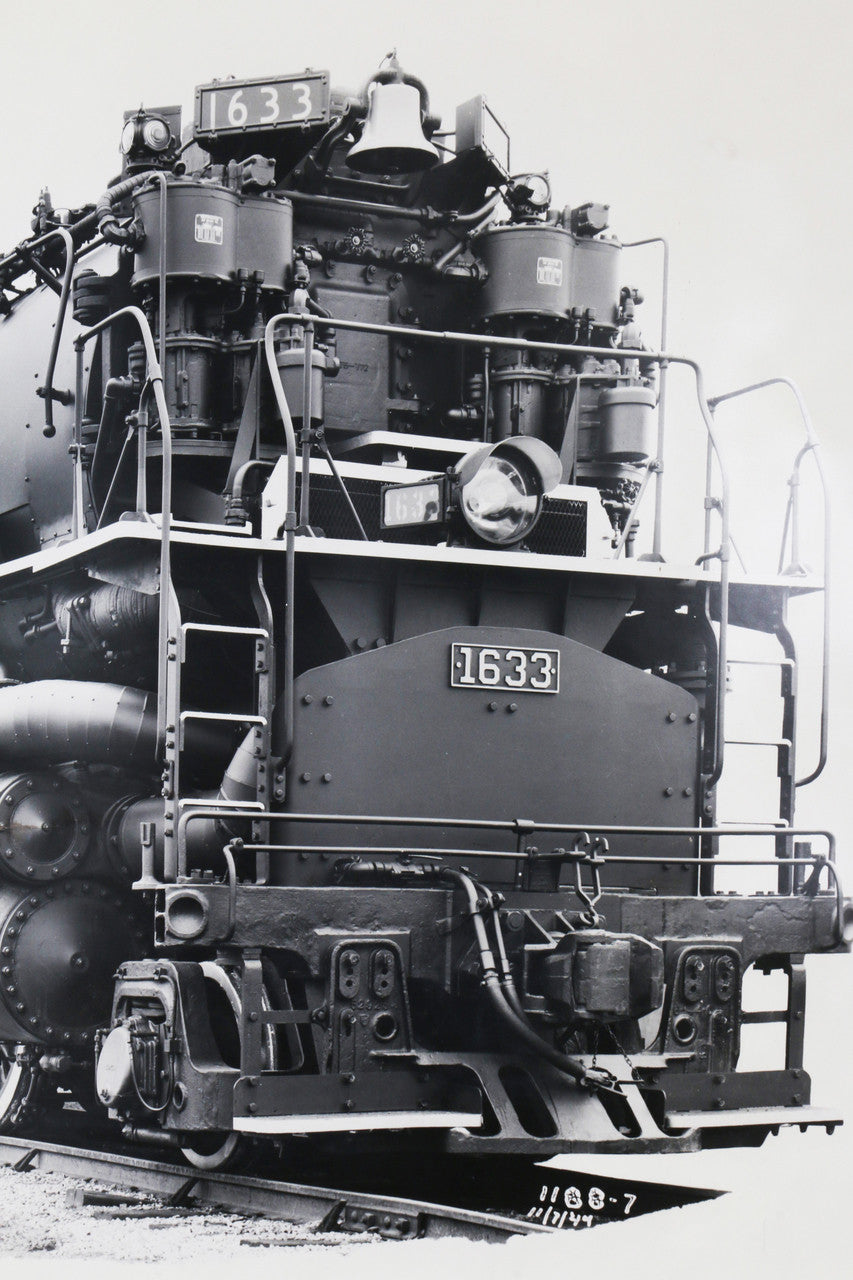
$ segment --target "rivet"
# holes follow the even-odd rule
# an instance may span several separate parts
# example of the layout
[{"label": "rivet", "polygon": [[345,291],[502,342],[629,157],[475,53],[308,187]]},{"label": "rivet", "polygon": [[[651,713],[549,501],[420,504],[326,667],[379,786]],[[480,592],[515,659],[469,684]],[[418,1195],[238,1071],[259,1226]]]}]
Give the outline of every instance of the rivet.
[{"label": "rivet", "polygon": [[693,792],[691,787],[685,787],[682,793],[685,798],[688,798],[692,796]]},{"label": "rivet", "polygon": [[330,783],[332,779],[332,773],[327,772],[322,775],[322,783]]},{"label": "rivet", "polygon": [[309,693],[305,693],[302,698],[302,703],[307,706],[313,702],[313,696]]},{"label": "rivet", "polygon": [[697,714],[694,712],[690,712],[686,717],[688,723],[694,723],[697,719]]},{"label": "rivet", "polygon": [[304,783],[310,782],[311,778],[311,773],[306,771],[300,775],[300,781]]},{"label": "rivet", "polygon": [[670,786],[666,786],[663,791],[663,795],[670,798],[673,794],[673,788]]},{"label": "rivet", "polygon": [[507,707],[507,712],[510,714],[515,713],[518,709],[518,704],[514,703],[510,703]]},{"label": "rivet", "polygon": [[334,697],[331,695],[327,695],[323,697],[323,705],[330,708],[334,703]]},{"label": "rivet", "polygon": [[676,719],[676,714],[671,711],[666,714],[666,721],[669,723],[673,723]]},{"label": "rivet", "polygon": [[498,704],[493,701],[488,704],[488,710],[491,712],[496,712],[498,708]]}]

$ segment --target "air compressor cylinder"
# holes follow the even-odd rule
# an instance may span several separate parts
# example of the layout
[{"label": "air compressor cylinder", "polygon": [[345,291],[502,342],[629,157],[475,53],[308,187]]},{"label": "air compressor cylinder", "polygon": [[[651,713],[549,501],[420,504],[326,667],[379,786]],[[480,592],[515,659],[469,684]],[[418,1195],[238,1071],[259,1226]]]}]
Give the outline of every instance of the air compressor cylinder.
[{"label": "air compressor cylinder", "polygon": [[479,313],[485,320],[506,316],[548,316],[564,318],[571,305],[572,260],[575,244],[573,234],[561,228],[537,223],[494,227],[486,230],[475,240],[475,248],[488,273],[479,297]]},{"label": "air compressor cylinder", "polygon": [[[283,292],[293,250],[293,210],[289,200],[268,196],[242,196],[229,189],[193,181],[172,181],[166,188],[165,269],[169,279],[182,278],[223,284],[236,283],[238,271],[255,280],[262,289]],[[161,241],[160,220],[160,187],[143,190],[134,197],[133,208],[144,229],[144,239],[136,251],[132,285],[156,282],[159,277]]]}]

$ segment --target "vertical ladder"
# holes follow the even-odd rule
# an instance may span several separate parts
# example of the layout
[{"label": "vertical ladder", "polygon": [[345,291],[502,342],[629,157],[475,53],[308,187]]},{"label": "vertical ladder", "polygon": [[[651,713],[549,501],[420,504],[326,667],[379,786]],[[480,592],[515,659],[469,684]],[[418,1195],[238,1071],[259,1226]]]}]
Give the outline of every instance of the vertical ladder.
[{"label": "vertical ladder", "polygon": [[[728,665],[734,666],[779,668],[780,674],[780,694],[782,702],[782,720],[780,736],[775,738],[725,738],[726,746],[773,747],[777,753],[777,774],[779,781],[779,798],[778,815],[781,822],[790,827],[794,823],[797,665],[793,639],[785,626],[779,625],[776,634],[785,655],[778,659],[728,659]],[[781,864],[778,875],[778,890],[780,894],[790,894],[794,887],[793,868],[783,865],[794,853],[790,838],[782,829],[776,839],[776,855]]]},{"label": "vertical ladder", "polygon": [[[168,640],[165,696],[167,717],[164,753],[163,792],[166,803],[164,834],[164,879],[168,881],[187,874],[185,840],[179,837],[178,817],[194,808],[215,809],[224,815],[247,816],[254,810],[264,811],[269,806],[271,722],[274,693],[274,640],[272,608],[264,585],[262,557],[258,556],[256,576],[251,583],[252,600],[258,622],[255,627],[222,623],[183,622],[176,608]],[[253,752],[256,762],[254,800],[236,801],[217,798],[212,804],[209,797],[184,797],[181,793],[181,756],[186,747],[188,726],[194,723],[244,725],[252,732]],[[193,636],[232,636],[254,642],[245,648],[251,653],[253,704],[249,711],[201,710],[184,707],[182,691],[184,670],[188,661],[188,637]],[[252,841],[265,842],[268,838],[268,823],[253,822]],[[259,883],[267,881],[267,855],[259,859],[255,874]]]}]

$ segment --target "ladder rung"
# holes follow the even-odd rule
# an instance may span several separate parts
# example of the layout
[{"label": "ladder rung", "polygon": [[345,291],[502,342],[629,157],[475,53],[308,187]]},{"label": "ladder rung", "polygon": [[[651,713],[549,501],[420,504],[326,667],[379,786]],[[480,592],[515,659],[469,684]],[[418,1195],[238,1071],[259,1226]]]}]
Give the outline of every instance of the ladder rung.
[{"label": "ladder rung", "polygon": [[178,808],[191,808],[220,809],[224,811],[249,810],[258,809],[263,811],[265,807],[261,801],[246,801],[228,800],[224,798],[214,799],[203,797],[184,797],[178,801]]},{"label": "ladder rung", "polygon": [[745,826],[760,826],[768,828],[768,833],[774,831],[784,832],[789,827],[789,823],[783,819],[761,820],[749,819],[745,820],[735,819],[717,821],[719,826],[731,825],[740,827]]},{"label": "ladder rung", "polygon": [[733,739],[725,739],[725,745],[741,745],[760,746],[791,747],[791,741],[787,739],[773,740]]},{"label": "ladder rung", "polygon": [[269,633],[266,629],[219,624],[208,624],[191,622],[180,625],[183,636],[192,631],[207,633],[239,635],[254,636],[265,640],[269,640]]},{"label": "ladder rung", "polygon": [[239,713],[196,711],[190,710],[179,713],[182,722],[191,719],[195,720],[251,724],[266,727],[268,722],[266,717]]},{"label": "ladder rung", "polygon": [[774,659],[743,659],[727,658],[727,665],[741,665],[764,666],[777,668],[782,667],[794,667],[796,664],[793,659],[786,658],[773,660]]}]

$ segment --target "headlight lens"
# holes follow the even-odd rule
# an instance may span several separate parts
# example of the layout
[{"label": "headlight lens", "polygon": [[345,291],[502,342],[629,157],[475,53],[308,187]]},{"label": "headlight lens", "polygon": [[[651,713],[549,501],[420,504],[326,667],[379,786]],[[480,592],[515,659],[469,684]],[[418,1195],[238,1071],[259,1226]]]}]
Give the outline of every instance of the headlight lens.
[{"label": "headlight lens", "polygon": [[152,151],[159,152],[167,149],[171,140],[171,134],[168,126],[164,120],[155,117],[146,121],[143,127],[142,134],[144,145]]},{"label": "headlight lens", "polygon": [[126,157],[133,148],[136,135],[136,123],[134,119],[129,119],[124,125],[121,133],[120,146],[122,152]]},{"label": "headlight lens", "polygon": [[534,492],[521,470],[504,456],[492,455],[486,459],[475,474],[461,489],[460,505],[463,516],[474,532],[485,541],[497,544],[507,544],[520,540],[534,526],[541,504],[541,497]]}]

